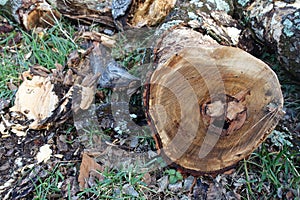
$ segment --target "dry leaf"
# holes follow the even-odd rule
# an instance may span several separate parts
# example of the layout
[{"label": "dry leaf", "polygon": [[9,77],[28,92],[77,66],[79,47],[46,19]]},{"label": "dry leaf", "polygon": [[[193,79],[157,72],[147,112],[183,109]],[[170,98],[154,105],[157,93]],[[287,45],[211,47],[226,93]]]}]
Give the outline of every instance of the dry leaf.
[{"label": "dry leaf", "polygon": [[45,163],[49,160],[52,153],[52,149],[51,151],[50,146],[49,144],[46,144],[42,146],[37,154],[36,158],[37,158],[38,163],[44,162]]},{"label": "dry leaf", "polygon": [[150,185],[152,181],[152,179],[150,173],[146,172],[148,173],[145,173],[142,179],[144,183],[147,183],[145,184]]},{"label": "dry leaf", "polygon": [[[87,180],[89,179],[90,175],[90,173],[97,170],[99,171],[103,171],[103,167],[96,162],[95,162],[93,158],[89,157],[86,153],[83,153],[82,162],[81,161],[80,171],[78,179],[79,184],[81,189],[82,189],[86,188],[87,184]],[[98,173],[96,173],[92,174],[98,178],[98,179],[102,179],[102,176]]]},{"label": "dry leaf", "polygon": [[40,65],[35,65],[31,67],[30,68],[30,73],[34,76],[48,77],[50,73],[50,72],[51,71],[46,68]]},{"label": "dry leaf", "polygon": [[6,84],[9,89],[9,90],[14,91],[16,91],[18,89],[16,85],[12,82],[12,78],[10,81],[6,83]]},{"label": "dry leaf", "polygon": [[68,70],[65,76],[64,75],[63,84],[67,86],[72,86],[74,83],[74,77],[75,77],[71,69],[68,69]]},{"label": "dry leaf", "polygon": [[1,111],[9,106],[10,102],[10,100],[4,99],[0,99],[0,111]]}]

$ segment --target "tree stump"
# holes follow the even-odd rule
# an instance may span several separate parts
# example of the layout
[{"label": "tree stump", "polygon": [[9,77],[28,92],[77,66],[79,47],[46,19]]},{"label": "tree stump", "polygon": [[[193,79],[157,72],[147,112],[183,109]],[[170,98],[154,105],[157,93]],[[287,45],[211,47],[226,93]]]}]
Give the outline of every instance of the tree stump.
[{"label": "tree stump", "polygon": [[240,49],[218,45],[214,40],[190,29],[178,27],[164,34],[156,47],[156,57],[157,67],[151,76],[144,97],[146,108],[147,116],[161,154],[169,164],[174,164],[185,171],[194,174],[205,174],[221,172],[233,166],[240,160],[246,157],[261,144],[276,125],[282,110],[283,100],[279,82],[275,74],[266,64]]}]

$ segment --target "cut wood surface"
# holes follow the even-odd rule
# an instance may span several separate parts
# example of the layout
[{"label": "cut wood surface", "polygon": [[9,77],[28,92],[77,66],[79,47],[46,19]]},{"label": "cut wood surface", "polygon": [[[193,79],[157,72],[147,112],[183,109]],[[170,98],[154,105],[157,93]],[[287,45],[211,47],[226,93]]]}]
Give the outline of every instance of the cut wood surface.
[{"label": "cut wood surface", "polygon": [[178,28],[165,33],[157,48],[158,56],[158,66],[151,76],[145,99],[147,104],[149,121],[156,136],[158,146],[167,160],[178,165],[187,171],[194,173],[210,173],[225,170],[247,156],[265,140],[268,135],[277,124],[283,104],[283,99],[279,83],[275,74],[266,64],[247,53],[237,48],[221,46],[211,42],[211,40],[192,30],[183,28]]}]

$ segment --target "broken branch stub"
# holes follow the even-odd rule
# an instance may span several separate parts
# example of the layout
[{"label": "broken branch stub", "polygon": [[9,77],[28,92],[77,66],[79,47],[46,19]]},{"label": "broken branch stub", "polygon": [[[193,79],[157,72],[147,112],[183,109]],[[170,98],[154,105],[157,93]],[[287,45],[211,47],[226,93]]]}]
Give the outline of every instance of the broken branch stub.
[{"label": "broken branch stub", "polygon": [[[240,49],[218,45],[209,38],[195,31],[184,28],[176,28],[165,33],[157,46],[157,68],[152,74],[144,96],[149,122],[154,132],[157,145],[165,159],[187,172],[194,174],[205,174],[221,172],[233,166],[240,160],[246,157],[260,145],[267,137],[279,120],[283,104],[283,99],[279,83],[276,75],[266,64]],[[270,106],[276,108],[270,110]]]}]

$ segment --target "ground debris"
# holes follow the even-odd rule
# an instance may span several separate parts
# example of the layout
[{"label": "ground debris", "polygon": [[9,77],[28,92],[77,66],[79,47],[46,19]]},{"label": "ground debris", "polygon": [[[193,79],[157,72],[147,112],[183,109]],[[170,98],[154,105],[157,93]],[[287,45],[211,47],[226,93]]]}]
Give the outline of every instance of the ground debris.
[{"label": "ground debris", "polygon": [[225,197],[222,190],[223,190],[222,185],[219,184],[214,182],[211,182],[209,185],[207,193],[207,200],[221,199],[225,199]]},{"label": "ground debris", "polygon": [[68,195],[72,197],[72,199],[76,199],[76,195],[78,192],[80,188],[79,187],[78,180],[77,182],[77,177],[76,177],[71,176],[69,177],[63,181],[62,185],[62,189],[61,189],[63,194],[63,198],[67,199],[68,197]]},{"label": "ground debris", "polygon": [[137,191],[135,190],[133,186],[129,184],[125,184],[122,189],[122,192],[127,195],[133,196],[134,197],[138,197],[139,195]]},{"label": "ground debris", "polygon": [[6,108],[8,108],[10,103],[10,100],[6,99],[2,99],[1,97],[0,102],[0,112]]},{"label": "ground debris", "polygon": [[[38,130],[47,129],[53,126],[56,126],[63,123],[69,119],[72,113],[72,108],[75,112],[79,109],[84,110],[88,108],[92,103],[94,98],[96,83],[98,80],[99,74],[93,75],[90,69],[89,60],[87,56],[91,51],[93,47],[91,46],[85,50],[78,50],[70,54],[66,67],[56,63],[56,69],[49,70],[42,66],[38,65],[32,66],[29,70],[22,73],[22,83],[18,89],[14,106],[10,108],[8,113],[4,116],[2,116],[1,125],[1,131],[2,135],[8,135],[7,131],[10,131],[14,133],[18,136],[25,136],[28,129]],[[4,109],[7,103],[3,100],[1,104]],[[74,91],[78,92],[75,95]]]},{"label": "ground debris", "polygon": [[45,163],[49,160],[51,155],[52,155],[52,150],[50,149],[50,145],[48,144],[46,144],[40,147],[40,151],[37,154],[37,159],[38,163],[44,162]]},{"label": "ground debris", "polygon": [[34,167],[31,172],[26,175],[22,180],[13,187],[13,190],[11,194],[11,198],[14,199],[21,199],[28,196],[34,188],[35,183],[38,181],[38,177],[41,178],[47,177],[46,176],[47,174],[45,170],[39,165],[38,165]]}]

